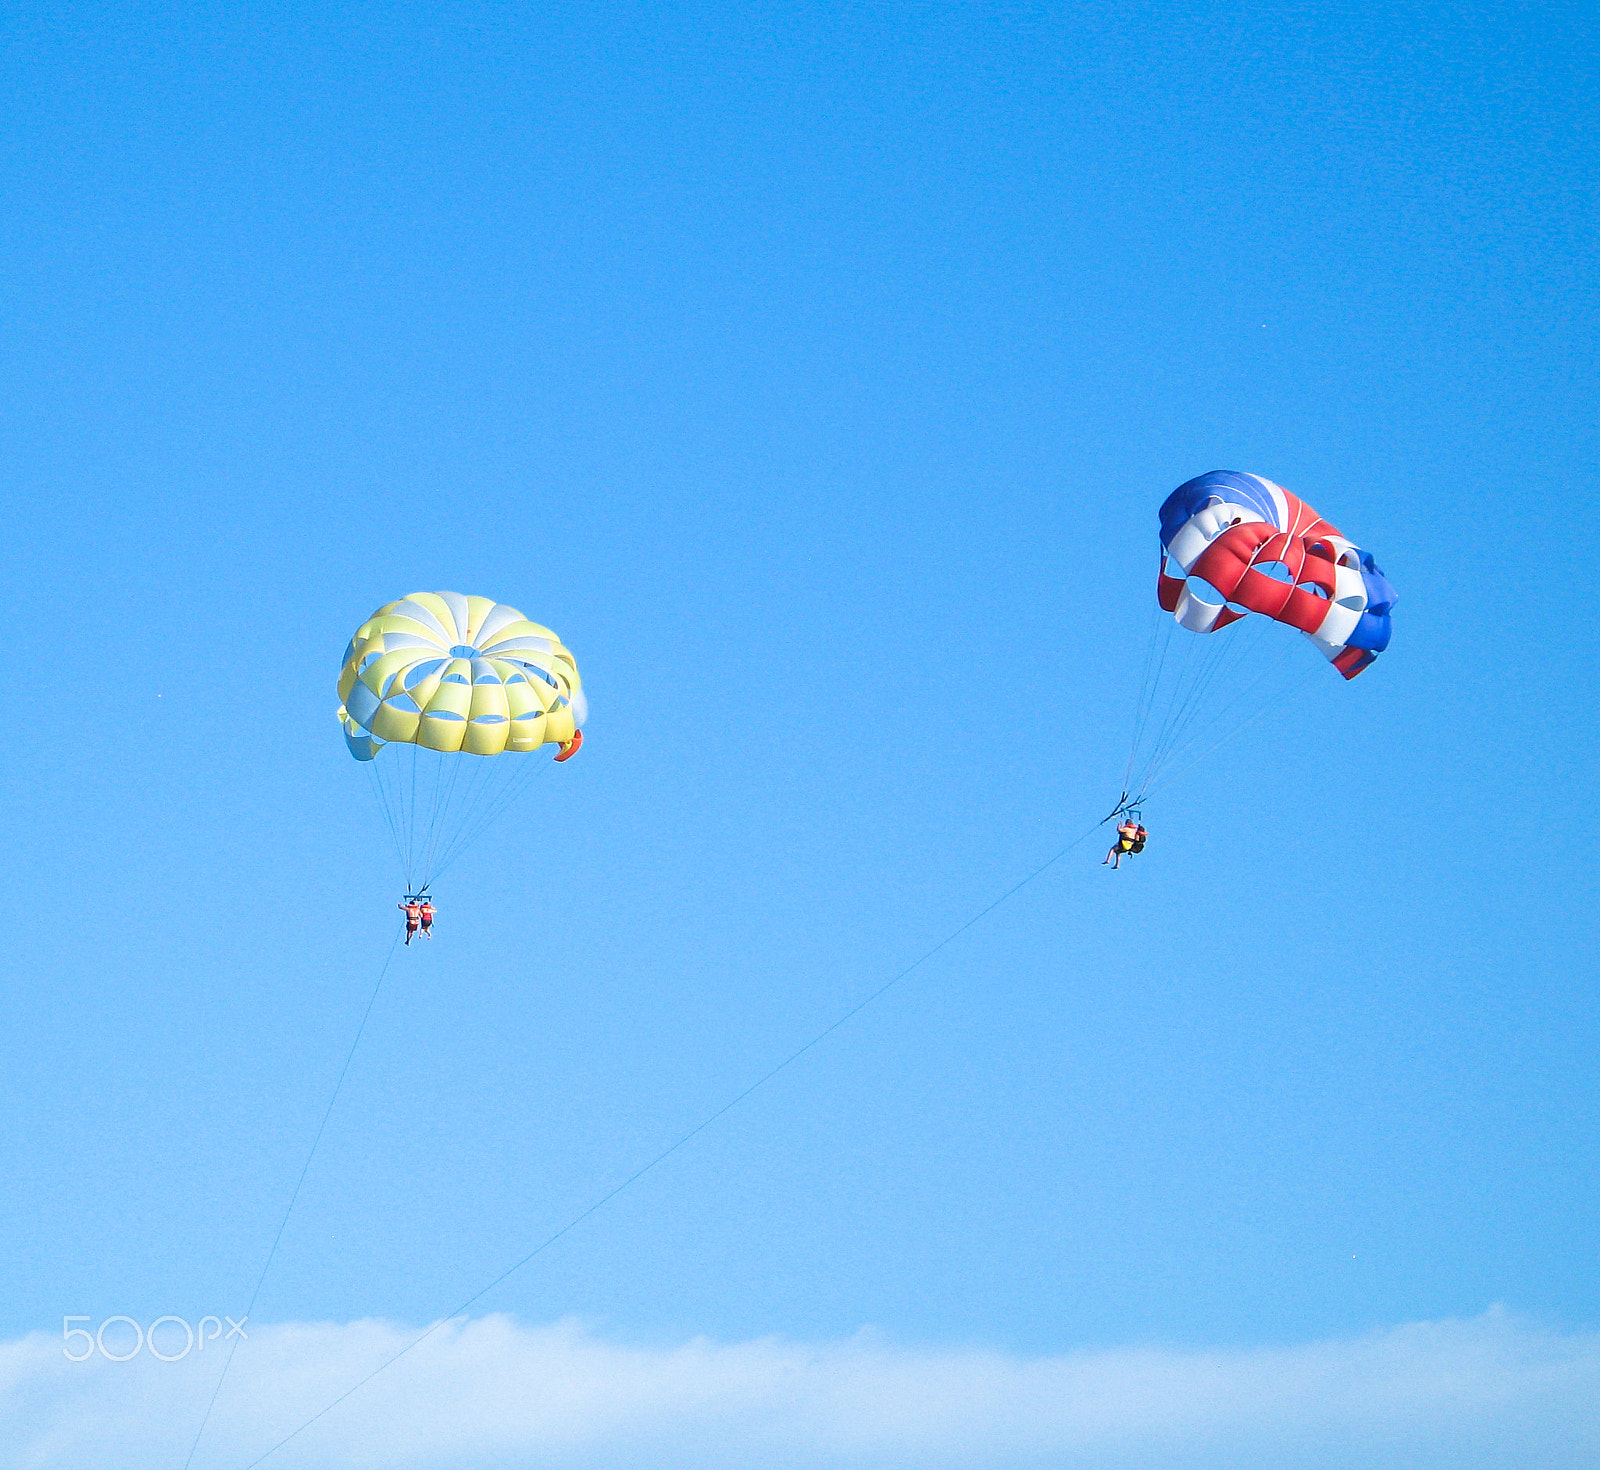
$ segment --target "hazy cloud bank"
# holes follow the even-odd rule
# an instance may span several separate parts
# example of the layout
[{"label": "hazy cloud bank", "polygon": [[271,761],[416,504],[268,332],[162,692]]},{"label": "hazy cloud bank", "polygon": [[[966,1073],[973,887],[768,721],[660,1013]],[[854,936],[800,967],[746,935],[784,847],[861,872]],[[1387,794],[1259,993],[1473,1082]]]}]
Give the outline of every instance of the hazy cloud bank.
[{"label": "hazy cloud bank", "polygon": [[[1287,1348],[1202,1351],[1123,1349],[1031,1358],[979,1349],[900,1347],[870,1332],[819,1345],[770,1340],[641,1348],[610,1339],[572,1321],[529,1328],[501,1315],[450,1324],[266,1462],[290,1470],[498,1470],[582,1466],[586,1470],[731,1470],[850,1466],[854,1470],[944,1470],[948,1467],[1114,1467],[1118,1470],[1338,1470],[1524,1467],[1559,1470],[1600,1465],[1600,1333],[1554,1333],[1500,1311],[1469,1320],[1423,1323]],[[60,1338],[37,1334],[0,1346],[0,1468],[115,1465],[121,1470],[180,1467],[222,1360],[216,1343],[180,1362],[65,1362]],[[415,1336],[416,1329],[369,1322],[260,1326],[239,1353],[195,1467],[242,1467]]]}]

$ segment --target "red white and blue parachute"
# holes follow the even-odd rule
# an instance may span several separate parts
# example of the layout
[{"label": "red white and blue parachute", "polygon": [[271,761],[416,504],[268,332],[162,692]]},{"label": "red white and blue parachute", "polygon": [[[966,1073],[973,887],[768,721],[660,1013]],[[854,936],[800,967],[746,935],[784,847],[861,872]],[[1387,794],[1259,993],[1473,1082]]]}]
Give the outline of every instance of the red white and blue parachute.
[{"label": "red white and blue parachute", "polygon": [[1161,565],[1149,647],[1146,651],[1121,799],[1113,815],[1137,810],[1144,797],[1215,752],[1246,724],[1279,708],[1318,671],[1308,660],[1308,674],[1295,676],[1299,641],[1281,636],[1280,625],[1302,632],[1348,681],[1364,669],[1389,645],[1396,593],[1372,557],[1299,498],[1261,476],[1222,469],[1191,479],[1167,497],[1160,510]]},{"label": "red white and blue parachute", "polygon": [[1395,593],[1372,557],[1297,497],[1263,477],[1235,471],[1213,471],[1186,482],[1169,496],[1160,510],[1163,563],[1158,584],[1159,604],[1191,632],[1212,633],[1253,612],[1296,628],[1307,635],[1347,680],[1364,670],[1389,644]]}]

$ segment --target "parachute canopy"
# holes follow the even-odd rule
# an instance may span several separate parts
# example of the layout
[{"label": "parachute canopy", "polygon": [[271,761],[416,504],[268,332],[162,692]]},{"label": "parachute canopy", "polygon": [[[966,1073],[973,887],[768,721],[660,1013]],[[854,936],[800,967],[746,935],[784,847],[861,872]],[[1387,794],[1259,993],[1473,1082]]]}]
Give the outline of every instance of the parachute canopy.
[{"label": "parachute canopy", "polygon": [[1167,497],[1160,510],[1161,567],[1121,798],[1114,814],[1136,809],[1149,794],[1219,750],[1245,724],[1279,710],[1321,674],[1309,659],[1298,674],[1299,640],[1281,637],[1280,625],[1300,630],[1348,681],[1369,665],[1389,645],[1395,593],[1373,559],[1296,496],[1260,476],[1222,469],[1191,479]]},{"label": "parachute canopy", "polygon": [[551,630],[527,620],[519,610],[484,597],[442,592],[413,594],[382,607],[357,630],[346,651],[338,683],[339,715],[352,756],[371,762],[386,743],[407,743],[440,752],[485,756],[534,752],[547,743],[570,746],[587,712],[575,659]]},{"label": "parachute canopy", "polygon": [[1213,471],[1186,482],[1169,496],[1160,510],[1163,562],[1158,581],[1159,604],[1191,632],[1212,633],[1253,612],[1304,632],[1347,680],[1364,670],[1389,644],[1395,592],[1373,559],[1293,494],[1260,476],[1234,471]]},{"label": "parachute canopy", "polygon": [[[422,893],[553,764],[535,757],[546,746],[560,746],[559,762],[577,751],[587,710],[575,661],[552,631],[529,621],[516,609],[488,598],[441,592],[415,593],[381,608],[358,629],[345,653],[338,683],[340,721],[351,753],[369,776],[405,874],[408,893]],[[392,744],[394,754],[377,759]]]}]

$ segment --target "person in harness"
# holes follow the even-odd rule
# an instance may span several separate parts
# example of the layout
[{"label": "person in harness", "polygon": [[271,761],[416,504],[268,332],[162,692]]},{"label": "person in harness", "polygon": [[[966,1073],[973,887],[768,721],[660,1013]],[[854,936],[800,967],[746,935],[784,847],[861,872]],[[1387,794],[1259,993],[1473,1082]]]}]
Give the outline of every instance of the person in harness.
[{"label": "person in harness", "polygon": [[423,897],[419,906],[421,933],[431,939],[432,926],[435,913],[434,906],[429,898]]},{"label": "person in harness", "polygon": [[1146,829],[1130,815],[1124,818],[1117,828],[1117,838],[1101,865],[1111,865],[1114,870],[1119,867],[1121,859],[1124,855],[1142,853],[1147,837]]},{"label": "person in harness", "polygon": [[423,906],[408,894],[405,901],[397,905],[405,912],[405,944],[409,945],[423,923]]}]

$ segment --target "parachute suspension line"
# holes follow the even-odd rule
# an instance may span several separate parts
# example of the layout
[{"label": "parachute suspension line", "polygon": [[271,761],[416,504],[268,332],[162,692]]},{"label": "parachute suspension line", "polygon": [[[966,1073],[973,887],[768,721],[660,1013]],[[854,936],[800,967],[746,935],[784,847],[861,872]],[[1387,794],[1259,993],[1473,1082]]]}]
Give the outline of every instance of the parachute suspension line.
[{"label": "parachute suspension line", "polygon": [[1190,645],[1180,645],[1179,651],[1173,652],[1176,623],[1163,615],[1164,623],[1160,652],[1139,722],[1142,743],[1150,725],[1150,717],[1165,696],[1165,707],[1141,760],[1139,745],[1134,748],[1135,759],[1130,777],[1124,784],[1131,793],[1144,784],[1146,771],[1165,747],[1168,731],[1172,725],[1192,672],[1197,651]]},{"label": "parachute suspension line", "polygon": [[438,854],[429,872],[436,877],[452,867],[458,858],[484,834],[526,789],[530,778],[550,764],[532,760],[524,754],[514,759],[526,761],[526,768],[517,768],[499,783],[499,788],[482,800],[475,800],[470,818]]},{"label": "parachute suspension line", "polygon": [[[1198,635],[1186,635],[1175,621],[1169,619],[1169,639],[1178,640],[1178,651],[1168,655],[1172,670],[1161,720],[1144,762],[1137,776],[1137,785],[1148,781],[1148,770],[1170,746],[1177,730],[1200,697],[1208,674],[1218,658],[1228,651],[1224,646],[1198,641]],[[1163,693],[1159,677],[1152,696],[1157,702]]]},{"label": "parachute suspension line", "polygon": [[436,832],[444,817],[452,784],[459,772],[458,763],[461,757],[429,752],[432,769],[426,823],[420,825],[417,840],[420,846],[419,871],[413,879],[414,884],[425,886],[429,864],[429,852]]},{"label": "parachute suspension line", "polygon": [[1199,713],[1204,707],[1204,700],[1215,678],[1207,677],[1222,660],[1222,654],[1215,650],[1205,650],[1205,656],[1208,667],[1198,676],[1170,730],[1158,748],[1152,752],[1150,761],[1141,773],[1141,787],[1146,790],[1150,789],[1175,752],[1183,751],[1190,732]]},{"label": "parachute suspension line", "polygon": [[393,742],[399,749],[365,764],[405,878],[407,891],[420,893],[516,802],[533,778],[551,762],[534,758],[536,753],[482,757],[456,752],[438,752],[407,742]]},{"label": "parachute suspension line", "polygon": [[[1235,631],[1241,631],[1249,634],[1252,626],[1254,627],[1253,640],[1250,646],[1250,656],[1253,657],[1267,635],[1264,624],[1268,621],[1263,615],[1257,614],[1242,620],[1245,626],[1241,629],[1238,624],[1234,624]],[[1261,542],[1251,553],[1246,563],[1245,571],[1253,570],[1260,556],[1269,542]],[[1291,523],[1290,536],[1298,534],[1300,522],[1297,510]],[[1244,661],[1241,655],[1235,659],[1230,671]]]},{"label": "parachute suspension line", "polygon": [[[439,799],[426,831],[420,835],[421,849],[419,880],[425,887],[433,875],[436,851],[439,844],[460,822],[465,811],[470,810],[472,782],[485,759],[457,752],[437,754],[435,761]],[[463,789],[462,780],[464,770],[467,774],[467,784]],[[461,801],[456,800],[460,791]]]},{"label": "parachute suspension line", "polygon": [[[1197,742],[1206,739],[1244,699],[1276,675],[1284,663],[1295,656],[1295,639],[1286,640],[1280,657],[1252,676],[1244,688],[1229,690],[1219,707],[1212,707],[1212,699],[1219,686],[1228,691],[1242,669],[1255,663],[1267,641],[1279,635],[1274,621],[1254,614],[1212,634],[1171,633],[1183,644],[1182,651],[1172,656],[1174,671],[1166,692],[1166,708],[1156,735],[1140,753],[1126,788],[1136,795],[1147,791],[1158,778],[1164,782],[1169,766]],[[1162,673],[1158,670],[1152,702],[1162,702]],[[1168,623],[1169,633],[1177,627],[1174,619]]]},{"label": "parachute suspension line", "polygon": [[[1173,673],[1166,687],[1165,707],[1161,714],[1149,755],[1144,763],[1146,768],[1165,747],[1168,731],[1172,725],[1196,660],[1197,652],[1193,645],[1181,644],[1176,656],[1170,659]],[[1177,636],[1169,627],[1166,645],[1151,696],[1152,706],[1160,701],[1163,688],[1162,674],[1168,664],[1172,641]],[[1141,766],[1136,784],[1142,783],[1143,770]]]},{"label": "parachute suspension line", "polygon": [[515,768],[504,763],[519,757],[503,755],[489,758],[472,756],[458,758],[468,763],[464,767],[465,774],[452,789],[452,804],[429,850],[429,872],[431,877],[439,862],[441,853],[453,847],[467,825],[475,820],[487,792],[492,791],[497,783],[510,780]]},{"label": "parachute suspension line", "polygon": [[407,743],[407,767],[403,768],[401,790],[404,807],[404,824],[408,839],[407,882],[409,888],[416,879],[419,856],[418,823],[419,808],[417,799],[418,779],[418,767],[423,763],[417,744]]},{"label": "parachute suspension line", "polygon": [[[428,834],[423,879],[428,882],[437,875],[441,849],[450,849],[468,824],[474,822],[481,800],[497,779],[510,779],[503,771],[497,778],[497,763],[509,757],[484,757],[456,754],[451,756],[452,772],[446,797],[441,807],[440,817]],[[466,772],[464,782],[461,775],[464,768]]]},{"label": "parachute suspension line", "polygon": [[384,814],[394,836],[397,856],[403,870],[407,867],[406,835],[402,828],[400,808],[393,772],[389,769],[400,757],[394,757],[387,763],[381,759],[382,749],[368,765],[383,808]]},{"label": "parachute suspension line", "polygon": [[513,777],[505,771],[482,771],[475,769],[469,773],[460,804],[460,817],[430,850],[428,871],[431,878],[439,875],[462,849],[470,844],[481,827],[486,802],[491,806],[499,801],[498,787],[504,787]]},{"label": "parachute suspension line", "polygon": [[[410,789],[411,797],[408,830],[415,834],[415,821],[418,809],[416,797],[417,775],[417,745],[411,744],[410,748],[412,753]],[[409,889],[412,879],[412,874],[408,869],[407,880]]]},{"label": "parachute suspension line", "polygon": [[648,1174],[878,1000],[1055,865],[1099,830],[1104,823],[1097,821],[866,996],[667,1146],[541,1241],[492,1280],[434,1322],[414,1338],[243,1468],[254,1470],[378,1376],[472,1306]]},{"label": "parachute suspension line", "polygon": [[[1309,659],[1298,678],[1282,679],[1294,660],[1301,657],[1298,638],[1286,638],[1276,658],[1264,663],[1248,681],[1228,695],[1219,706],[1200,719],[1201,709],[1158,761],[1147,781],[1165,784],[1172,766],[1201,742],[1214,737],[1204,753],[1208,755],[1261,715],[1277,710],[1318,677],[1320,665]],[[1254,662],[1257,651],[1272,634],[1265,619],[1252,642],[1230,668],[1230,677],[1245,661]],[[1263,687],[1269,692],[1265,700],[1236,720],[1231,717]],[[1185,761],[1182,770],[1190,769],[1196,760]]]},{"label": "parachute suspension line", "polygon": [[381,749],[372,763],[384,795],[385,805],[398,834],[401,865],[409,883],[414,860],[414,837],[407,799],[407,792],[409,788],[407,760],[414,760],[414,748],[408,756],[399,752],[381,767],[382,753]]},{"label": "parachute suspension line", "polygon": [[1153,750],[1141,779],[1147,789],[1174,753],[1185,747],[1197,723],[1203,724],[1211,719],[1208,702],[1214,686],[1256,653],[1261,638],[1244,631],[1233,646],[1206,646],[1192,651],[1194,670],[1159,746]]},{"label": "parachute suspension line", "polygon": [[425,757],[413,746],[412,760],[426,765],[429,769],[424,784],[427,798],[414,814],[412,836],[416,849],[412,873],[408,876],[408,886],[412,892],[417,892],[426,884],[428,842],[432,831],[440,816],[441,792],[446,773],[440,768],[447,757],[429,750]]},{"label": "parachute suspension line", "polygon": [[[1139,683],[1135,698],[1135,721],[1122,783],[1123,795],[1129,794],[1134,765],[1148,716],[1152,686],[1152,671],[1157,647],[1163,631],[1164,613],[1158,603],[1153,606]],[[1163,658],[1165,653],[1165,644],[1161,643]]]},{"label": "parachute suspension line", "polygon": [[529,769],[525,772],[519,771],[473,824],[462,832],[440,855],[437,865],[430,870],[431,878],[442,876],[502,815],[519,801],[534,781],[553,766],[553,760],[537,760],[531,755],[516,757],[527,761]]},{"label": "parachute suspension line", "polygon": [[460,758],[434,752],[427,748],[412,745],[413,768],[422,767],[426,773],[419,784],[421,800],[414,806],[412,814],[413,867],[410,882],[415,885],[425,885],[427,876],[427,848],[432,826],[437,819],[434,815],[443,774],[440,765]]},{"label": "parachute suspension line", "polygon": [[1259,618],[1232,625],[1221,634],[1205,635],[1205,640],[1196,647],[1195,672],[1186,696],[1165,741],[1164,750],[1169,751],[1180,746],[1205,708],[1213,689],[1246,663],[1258,657],[1264,639],[1268,636],[1266,623]]},{"label": "parachute suspension line", "polygon": [[[1157,612],[1161,622],[1161,640],[1159,656],[1147,695],[1148,707],[1141,722],[1141,731],[1147,730],[1150,716],[1163,686],[1163,676],[1170,660],[1176,666],[1182,663],[1181,655],[1174,658],[1172,647],[1175,637],[1175,622],[1157,605]],[[1155,739],[1159,744],[1160,733],[1159,728]]]},{"label": "parachute suspension line", "polygon": [[1207,713],[1210,697],[1217,684],[1230,679],[1239,668],[1255,658],[1267,634],[1260,619],[1254,628],[1235,624],[1221,634],[1203,636],[1220,640],[1192,646],[1186,651],[1185,670],[1187,682],[1180,695],[1175,691],[1175,707],[1169,724],[1164,727],[1159,741],[1142,776],[1142,784],[1147,786],[1172,753],[1183,748],[1198,722],[1202,727],[1214,716]]},{"label": "parachute suspension line", "polygon": [[[425,887],[431,860],[431,849],[438,826],[443,816],[444,772],[441,768],[442,760],[435,760],[433,764],[433,777],[427,824],[427,841],[423,856],[424,871],[422,875]],[[452,776],[459,773],[452,768]]]},{"label": "parachute suspension line", "polygon": [[[1136,783],[1125,778],[1125,788],[1134,784],[1149,787],[1157,769],[1210,723],[1211,717],[1200,719],[1215,685],[1230,680],[1240,666],[1255,655],[1266,635],[1262,624],[1271,620],[1257,616],[1243,618],[1224,629],[1195,635],[1198,645],[1191,643],[1180,656],[1178,670],[1158,732]],[[1151,691],[1152,703],[1160,697],[1161,669],[1159,665]],[[1263,542],[1253,550],[1245,569],[1252,568],[1268,543]],[[1167,617],[1169,644],[1176,618]],[[1167,646],[1163,646],[1163,666]]]},{"label": "parachute suspension line", "polygon": [[394,846],[397,858],[404,870],[406,866],[405,848],[384,788],[382,778],[377,768],[378,761],[365,762],[374,796],[383,815]]},{"label": "parachute suspension line", "polygon": [[[253,1311],[322,1138],[387,974],[398,948],[403,928],[398,926],[361,1016],[325,1108],[247,1304],[245,1318]],[[236,1337],[230,1347],[184,1463],[184,1470],[189,1470],[229,1372],[238,1344]]]},{"label": "parachute suspension line", "polygon": [[[1199,646],[1181,633],[1175,619],[1157,604],[1152,607],[1153,626],[1151,654],[1148,658],[1135,713],[1135,726],[1124,777],[1122,802],[1116,815],[1138,805],[1149,780],[1149,772],[1170,743],[1172,731],[1198,696],[1196,680],[1218,651],[1215,646]],[[1165,706],[1152,734],[1152,717],[1163,702]]]},{"label": "parachute suspension line", "polygon": [[384,750],[379,751],[372,764],[379,774],[388,806],[400,837],[402,867],[409,885],[414,863],[414,836],[411,804],[407,796],[414,787],[415,771],[415,747],[385,746],[396,751],[394,755],[386,764],[387,774],[380,768]]},{"label": "parachute suspension line", "polygon": [[409,756],[398,753],[388,773],[388,788],[394,805],[395,819],[401,833],[403,845],[402,865],[405,872],[408,876],[411,868],[411,830],[405,807],[406,773],[403,765]]},{"label": "parachute suspension line", "polygon": [[[1226,696],[1214,710],[1205,703],[1212,685],[1207,687],[1182,727],[1146,775],[1146,785],[1152,785],[1162,778],[1174,763],[1199,743],[1226,727],[1212,749],[1224,742],[1251,720],[1249,713],[1234,725],[1226,723],[1239,706],[1264,686],[1277,691],[1258,707],[1258,712],[1275,707],[1284,693],[1278,678],[1297,652],[1294,641],[1285,642],[1277,657],[1258,670],[1243,686]],[[1259,633],[1246,655],[1235,659],[1228,669],[1229,679],[1248,660],[1253,660],[1264,639]]]},{"label": "parachute suspension line", "polygon": [[1299,677],[1280,687],[1272,697],[1244,715],[1242,719],[1225,730],[1208,746],[1176,769],[1162,772],[1157,784],[1166,785],[1206,759],[1247,727],[1268,714],[1275,713],[1300,696],[1321,674],[1316,664],[1308,664]]}]

